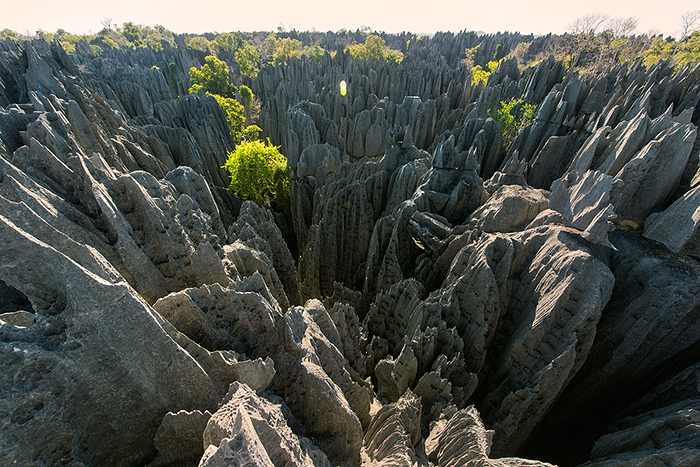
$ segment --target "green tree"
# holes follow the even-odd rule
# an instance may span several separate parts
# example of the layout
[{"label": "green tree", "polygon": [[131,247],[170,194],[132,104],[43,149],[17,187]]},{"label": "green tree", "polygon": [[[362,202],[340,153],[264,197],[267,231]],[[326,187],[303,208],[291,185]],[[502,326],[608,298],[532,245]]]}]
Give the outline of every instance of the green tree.
[{"label": "green tree", "polygon": [[252,112],[254,97],[252,90],[247,86],[243,85],[239,87],[239,93],[241,97],[241,102],[244,108],[244,114],[246,123],[249,123],[252,119]]},{"label": "green tree", "polygon": [[202,36],[196,36],[191,38],[186,42],[186,46],[188,50],[198,50],[206,53],[210,53],[210,46],[211,44],[209,40]]},{"label": "green tree", "polygon": [[399,51],[391,49],[387,46],[384,39],[379,36],[374,34],[371,34],[366,37],[364,44],[358,44],[350,46],[349,49],[352,58],[369,61],[372,60],[385,60],[389,62],[397,64],[401,62],[403,58],[403,54]]},{"label": "green tree", "polygon": [[472,48],[469,48],[465,49],[465,63],[468,68],[473,68],[475,64],[474,58],[481,44],[480,44]]},{"label": "green tree", "polygon": [[259,135],[262,131],[262,130],[259,126],[255,125],[250,125],[245,128],[243,132],[243,139],[250,141],[257,140],[259,139]]},{"label": "green tree", "polygon": [[142,40],[140,27],[131,22],[127,22],[123,24],[121,31],[121,35],[125,38],[128,43],[127,46],[132,47],[144,47]]},{"label": "green tree", "polygon": [[228,68],[225,62],[220,60],[213,55],[205,57],[205,64],[199,69],[194,67],[190,68],[190,82],[191,86],[188,93],[196,93],[202,90],[208,93],[234,99],[238,89],[230,81]]},{"label": "green tree", "polygon": [[211,46],[218,55],[229,52],[236,53],[240,48],[244,46],[244,41],[240,32],[233,32],[229,33],[224,33],[220,34],[211,42]]},{"label": "green tree", "polygon": [[501,129],[503,146],[506,152],[509,150],[515,139],[521,130],[531,123],[534,117],[536,109],[535,105],[527,103],[522,99],[517,99],[513,98],[507,101],[501,101],[498,109],[494,113],[491,109],[488,114],[499,123]]},{"label": "green tree", "polygon": [[261,205],[272,206],[284,212],[288,211],[289,201],[289,179],[286,159],[279,151],[279,147],[272,145],[269,141],[265,142],[254,140],[241,142],[233,152],[229,153],[228,158],[223,167],[229,172],[231,181],[229,188],[236,196],[243,200],[252,200]]},{"label": "green tree", "polygon": [[250,45],[246,45],[236,51],[235,58],[239,66],[241,73],[251,79],[255,79],[260,69],[260,54],[254,46]]},{"label": "green tree", "polygon": [[484,67],[478,66],[480,65],[475,66],[471,69],[472,75],[472,84],[475,85],[479,83],[479,81],[484,81],[485,85],[492,73],[497,69],[499,62],[497,61],[489,61]]},{"label": "green tree", "polygon": [[499,43],[496,48],[493,58],[494,61],[498,61],[502,59],[504,56],[504,48],[503,44]]},{"label": "green tree", "polygon": [[304,56],[314,58],[316,62],[320,62],[321,57],[324,55],[325,51],[320,45],[316,44],[308,47],[304,47],[302,54]]},{"label": "green tree", "polygon": [[6,28],[1,31],[0,32],[0,39],[10,38],[16,41],[20,41],[20,35],[16,32],[10,29]]},{"label": "green tree", "polygon": [[694,67],[700,63],[700,31],[695,31],[683,41],[678,47],[674,56],[674,61],[677,67],[681,68],[687,65],[687,66]]},{"label": "green tree", "polygon": [[226,116],[226,119],[230,129],[231,134],[235,143],[239,143],[243,134],[243,130],[245,122],[244,109],[240,103],[234,99],[215,94],[208,94],[214,97]]},{"label": "green tree", "polygon": [[299,40],[288,38],[277,39],[275,50],[273,56],[273,63],[276,65],[287,62],[290,58],[294,57],[298,58],[301,54],[302,44]]}]

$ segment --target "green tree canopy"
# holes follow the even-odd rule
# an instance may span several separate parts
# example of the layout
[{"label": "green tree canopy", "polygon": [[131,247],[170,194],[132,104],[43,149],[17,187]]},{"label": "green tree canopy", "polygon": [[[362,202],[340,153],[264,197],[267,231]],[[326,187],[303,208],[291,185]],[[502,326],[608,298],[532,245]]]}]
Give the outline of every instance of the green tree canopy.
[{"label": "green tree canopy", "polygon": [[228,98],[215,94],[209,94],[214,97],[221,108],[224,112],[232,136],[235,143],[239,143],[243,134],[245,121],[244,112],[244,108],[236,99]]},{"label": "green tree canopy", "polygon": [[244,41],[240,32],[232,32],[230,33],[223,33],[218,35],[211,43],[211,45],[216,53],[220,55],[227,52],[236,53],[240,48],[244,46]]},{"label": "green tree canopy", "polygon": [[190,93],[196,93],[202,90],[208,93],[217,95],[228,98],[234,99],[238,89],[230,81],[227,64],[214,56],[210,55],[205,58],[205,64],[199,69],[192,67],[190,70],[190,82],[191,86],[189,90]]},{"label": "green tree canopy", "polygon": [[209,53],[211,49],[211,42],[203,36],[196,36],[192,37],[186,36],[186,45],[187,49],[192,50],[199,50],[206,53]]},{"label": "green tree canopy", "polygon": [[251,79],[254,79],[259,71],[260,67],[260,54],[254,46],[250,45],[245,45],[245,46],[237,50],[235,56],[236,61],[238,62],[241,73]]},{"label": "green tree canopy", "polygon": [[384,39],[377,35],[371,34],[366,37],[364,44],[358,44],[350,46],[349,49],[351,55],[354,59],[367,60],[385,60],[394,63],[400,63],[403,58],[403,54],[399,51],[391,49],[387,46]]},{"label": "green tree canopy", "polygon": [[273,57],[273,62],[275,65],[287,62],[291,57],[300,57],[301,54],[302,44],[299,40],[287,38],[281,38],[283,39],[278,39]]},{"label": "green tree canopy", "polygon": [[228,158],[223,167],[229,172],[231,181],[229,188],[238,197],[243,200],[254,200],[257,204],[278,207],[283,211],[287,210],[284,206],[289,204],[289,179],[286,159],[279,151],[279,147],[272,145],[269,141],[265,142],[255,140],[241,142],[233,152],[229,153]]}]

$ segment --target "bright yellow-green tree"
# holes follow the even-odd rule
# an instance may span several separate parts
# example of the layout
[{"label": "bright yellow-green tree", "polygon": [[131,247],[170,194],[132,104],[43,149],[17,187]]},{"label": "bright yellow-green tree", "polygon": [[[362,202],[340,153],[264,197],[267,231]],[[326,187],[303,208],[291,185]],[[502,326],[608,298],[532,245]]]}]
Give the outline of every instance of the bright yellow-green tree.
[{"label": "bright yellow-green tree", "polygon": [[279,152],[279,148],[268,142],[254,140],[250,141],[242,141],[233,152],[229,153],[228,158],[223,167],[229,172],[231,181],[229,188],[234,194],[242,200],[252,200],[261,205],[271,206],[283,212],[288,211],[289,201],[289,180],[286,158]]}]

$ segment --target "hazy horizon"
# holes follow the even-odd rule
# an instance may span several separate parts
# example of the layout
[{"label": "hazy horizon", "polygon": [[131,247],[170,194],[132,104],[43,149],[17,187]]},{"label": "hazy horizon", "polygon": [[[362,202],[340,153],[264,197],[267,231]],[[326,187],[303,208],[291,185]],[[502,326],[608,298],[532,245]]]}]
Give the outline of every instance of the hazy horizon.
[{"label": "hazy horizon", "polygon": [[147,1],[125,0],[119,3],[102,1],[74,0],[63,2],[56,9],[56,3],[43,0],[33,2],[30,16],[24,9],[17,8],[7,0],[0,0],[3,12],[0,22],[0,29],[8,28],[20,33],[32,34],[39,30],[54,32],[60,28],[75,34],[95,33],[102,29],[103,19],[109,18],[118,26],[128,21],[151,26],[159,24],[176,33],[194,33],[240,31],[276,31],[280,26],[287,30],[327,32],[343,29],[354,30],[367,25],[373,30],[391,33],[406,32],[432,34],[438,31],[458,32],[464,30],[492,33],[509,31],[530,34],[564,33],[571,22],[588,13],[603,13],[612,17],[637,17],[639,22],[636,34],[653,31],[668,36],[677,36],[681,15],[690,9],[687,2],[678,0],[633,2],[629,1],[614,2],[598,0],[564,3],[547,0],[536,0],[529,2],[505,0],[496,5],[490,4],[450,0],[439,3],[430,14],[423,13],[426,3],[410,1],[395,5],[361,0],[333,3],[317,0],[294,3],[279,0],[263,3],[236,4],[215,0],[208,2],[206,9],[195,7],[192,2],[172,0],[167,7]]}]

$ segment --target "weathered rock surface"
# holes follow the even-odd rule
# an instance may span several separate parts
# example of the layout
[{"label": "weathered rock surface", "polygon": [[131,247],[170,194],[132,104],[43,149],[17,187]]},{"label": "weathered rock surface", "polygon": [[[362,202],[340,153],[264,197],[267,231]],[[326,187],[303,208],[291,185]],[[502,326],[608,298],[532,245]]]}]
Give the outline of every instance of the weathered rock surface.
[{"label": "weathered rock surface", "polygon": [[[471,73],[461,62],[464,50],[480,44],[475,62],[490,60],[499,41],[509,51],[523,35],[438,34],[429,38],[384,34],[388,44],[406,54],[401,64],[355,61],[348,52],[263,68],[252,85],[262,105],[258,124],[289,158],[292,222],[300,256],[297,261],[284,241],[281,217],[231,196],[222,162],[233,145],[223,113],[210,96],[186,95],[188,68],[203,64],[204,52],[164,44],[163,49],[106,50],[98,57],[83,43],[69,56],[58,43],[0,41],[0,350],[3,369],[0,373],[0,464],[98,465],[548,465],[519,458],[489,458],[515,455],[572,465],[684,465],[697,459],[698,282],[697,195],[700,68],[674,71],[669,64],[620,66],[598,76],[575,74],[551,57],[520,73],[516,59],[503,60],[486,83],[472,84]],[[506,152],[493,110],[512,97],[538,106],[535,117]],[[323,35],[323,43],[342,49],[347,38],[363,39],[359,33]],[[529,38],[531,59],[545,50],[548,38]],[[292,31],[288,36],[312,43],[311,35]],[[346,97],[337,90],[341,78],[349,84]],[[178,70],[169,79],[154,67]]]},{"label": "weathered rock surface", "polygon": [[371,465],[384,466],[391,466],[414,465],[417,461],[416,451],[415,447],[420,438],[421,404],[420,399],[408,391],[396,402],[382,407],[374,416],[367,429],[364,439],[364,448],[369,458],[373,461]]},{"label": "weathered rock surface", "polygon": [[154,438],[154,444],[159,454],[148,466],[152,467],[174,465],[196,465],[205,453],[201,442],[203,434],[211,415],[208,411],[202,412],[198,410],[190,412],[182,410],[176,413],[170,412],[164,416]]},{"label": "weathered rock surface", "polygon": [[523,466],[539,466],[546,467],[552,464],[515,458],[503,458],[493,459],[489,458],[494,432],[486,429],[477,410],[472,406],[458,411],[452,406],[446,410],[434,424],[425,443],[426,454],[431,462],[438,467],[457,466],[486,466],[490,467]]},{"label": "weathered rock surface", "polygon": [[203,433],[203,441],[206,451],[199,466],[254,465],[267,465],[271,466],[294,465],[327,466],[331,465],[324,454],[307,439],[294,434],[289,426],[287,409],[282,401],[274,398],[270,400],[259,396],[245,384],[233,382],[219,409],[211,416]]},{"label": "weathered rock surface", "polygon": [[[14,463],[52,465],[64,461],[95,464],[146,463],[155,453],[153,439],[161,419],[168,411],[213,409],[218,401],[217,383],[198,361],[198,357],[179,345],[169,333],[169,325],[102,259],[101,269],[88,270],[51,246],[41,242],[17,225],[2,217],[1,231],[3,246],[0,256],[0,276],[5,283],[24,294],[30,300],[38,321],[26,329],[5,323],[0,326],[0,350],[3,355],[2,388],[3,386],[1,436],[9,448],[2,452],[4,465]],[[85,256],[101,257],[84,245]],[[157,351],[145,351],[144,342]],[[38,440],[42,440],[42,449],[34,449]]]},{"label": "weathered rock surface", "polygon": [[677,200],[667,209],[659,213],[651,214],[646,220],[644,232],[644,236],[665,245],[672,251],[678,253],[680,252],[698,257],[700,256],[700,186],[697,186]]}]

